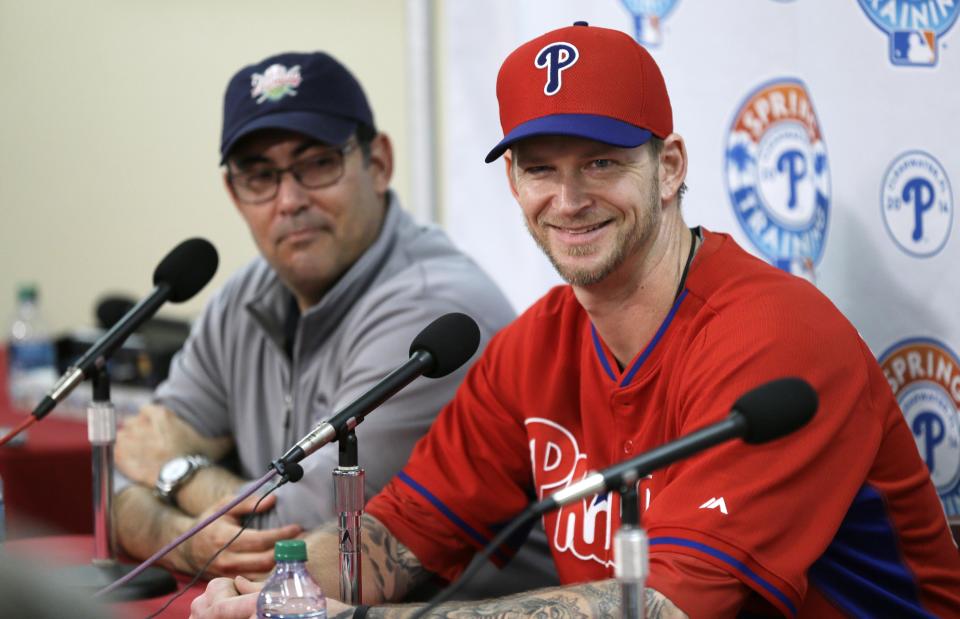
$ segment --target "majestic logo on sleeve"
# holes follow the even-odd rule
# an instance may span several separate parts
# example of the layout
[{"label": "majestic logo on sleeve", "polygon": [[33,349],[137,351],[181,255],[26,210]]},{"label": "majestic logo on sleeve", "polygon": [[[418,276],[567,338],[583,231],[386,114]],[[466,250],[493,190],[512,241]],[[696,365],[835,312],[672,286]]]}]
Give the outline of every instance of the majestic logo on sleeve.
[{"label": "majestic logo on sleeve", "polygon": [[953,200],[951,186],[945,170],[935,158],[923,151],[909,151],[898,156],[890,165],[883,179],[881,190],[881,209],[885,225],[891,237],[904,252],[917,257],[928,257],[937,254],[945,246],[952,226]]},{"label": "majestic logo on sleeve", "polygon": [[960,361],[955,353],[944,343],[928,338],[911,338],[896,343],[881,355],[879,361],[915,439],[919,450],[930,471],[932,480],[949,516],[960,516],[960,412]]},{"label": "majestic logo on sleeve", "polygon": [[728,193],[737,219],[753,244],[774,265],[798,275],[812,278],[814,266],[821,260],[826,237],[830,205],[830,177],[826,149],[811,99],[803,83],[795,79],[780,79],[762,85],[749,94],[737,111],[729,131],[725,152],[725,173]]},{"label": "majestic logo on sleeve", "polygon": [[578,50],[574,45],[564,42],[556,42],[547,45],[539,51],[535,58],[535,66],[539,69],[547,69],[547,79],[543,90],[548,97],[557,94],[562,86],[562,72],[575,64],[580,56]]},{"label": "majestic logo on sleeve", "polygon": [[646,47],[656,47],[662,43],[661,21],[674,9],[679,0],[621,0],[624,6],[634,19],[635,31],[635,39]]},{"label": "majestic logo on sleeve", "polygon": [[294,96],[298,93],[294,89],[302,83],[299,64],[288,69],[283,64],[274,64],[267,68],[263,74],[255,73],[251,76],[251,97],[257,98],[256,103],[260,104],[267,100],[274,102],[281,100],[284,96]]},{"label": "majestic logo on sleeve", "polygon": [[858,0],[861,7],[874,24],[889,36],[889,57],[892,64],[903,66],[935,66],[938,60],[938,40],[951,28],[960,12],[960,4],[955,0]]},{"label": "majestic logo on sleeve", "polygon": [[719,510],[722,514],[727,515],[728,513],[724,497],[713,497],[700,505],[699,509],[715,509]]}]

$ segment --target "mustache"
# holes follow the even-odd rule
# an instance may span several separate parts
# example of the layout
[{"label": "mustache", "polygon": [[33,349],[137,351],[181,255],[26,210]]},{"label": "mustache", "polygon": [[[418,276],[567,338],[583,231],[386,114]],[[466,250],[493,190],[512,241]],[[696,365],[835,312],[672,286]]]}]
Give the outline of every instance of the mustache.
[{"label": "mustache", "polygon": [[306,209],[296,213],[292,216],[288,218],[281,218],[274,227],[273,232],[274,239],[278,241],[291,234],[312,229],[333,230],[333,221],[324,213],[315,209]]}]

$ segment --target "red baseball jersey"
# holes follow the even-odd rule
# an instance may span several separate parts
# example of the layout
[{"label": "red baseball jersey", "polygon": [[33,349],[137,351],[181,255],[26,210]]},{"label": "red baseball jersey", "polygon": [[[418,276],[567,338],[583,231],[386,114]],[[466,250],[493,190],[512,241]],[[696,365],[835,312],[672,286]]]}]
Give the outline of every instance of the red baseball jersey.
[{"label": "red baseball jersey", "polygon": [[[463,570],[473,553],[535,498],[542,498],[583,478],[590,471],[610,466],[726,417],[739,396],[768,380],[795,375],[810,381],[819,395],[819,412],[805,428],[763,446],[731,441],[657,471],[639,483],[642,522],[650,538],[651,567],[647,585],[660,591],[691,616],[734,616],[743,609],[762,614],[808,617],[855,616],[952,616],[960,614],[960,556],[949,534],[942,507],[899,408],[870,350],[840,312],[814,287],[747,254],[727,235],[704,232],[704,241],[691,266],[686,285],[647,348],[621,370],[568,286],[555,288],[494,339],[427,436],[418,443],[406,467],[367,507],[430,570],[452,580]],[[619,522],[619,496],[612,493],[567,505],[543,519],[561,581],[568,584],[612,577],[613,537]]]}]

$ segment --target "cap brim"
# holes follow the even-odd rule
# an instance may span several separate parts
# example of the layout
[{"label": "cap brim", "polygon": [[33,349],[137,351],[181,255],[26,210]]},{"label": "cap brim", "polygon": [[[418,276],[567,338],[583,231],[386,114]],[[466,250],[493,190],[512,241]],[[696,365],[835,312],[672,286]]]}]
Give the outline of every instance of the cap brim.
[{"label": "cap brim", "polygon": [[518,140],[530,137],[546,135],[562,135],[585,138],[623,148],[632,148],[644,144],[653,136],[649,130],[606,116],[582,114],[556,114],[531,120],[517,126],[496,145],[484,159],[487,164],[498,158]]},{"label": "cap brim", "polygon": [[292,131],[331,145],[340,145],[347,141],[357,129],[358,121],[338,116],[318,114],[313,112],[295,111],[285,111],[259,117],[244,125],[224,142],[221,146],[221,163],[225,162],[228,155],[238,141],[254,132],[267,129],[284,130]]}]

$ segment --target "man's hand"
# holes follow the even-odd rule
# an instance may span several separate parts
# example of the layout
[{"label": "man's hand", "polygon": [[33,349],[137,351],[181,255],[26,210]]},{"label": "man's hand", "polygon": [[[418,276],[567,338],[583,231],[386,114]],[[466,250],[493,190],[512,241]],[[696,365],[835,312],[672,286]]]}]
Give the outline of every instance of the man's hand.
[{"label": "man's hand", "polygon": [[138,414],[124,421],[117,434],[115,456],[117,468],[128,478],[147,487],[153,487],[164,463],[177,456],[201,453],[214,462],[220,460],[232,447],[232,438],[207,438],[200,435],[171,411],[161,406],[149,405],[142,408]]},{"label": "man's hand", "polygon": [[[205,571],[208,575],[257,577],[269,572],[274,564],[273,549],[276,541],[295,538],[302,532],[302,527],[296,523],[277,528],[261,530],[246,529]],[[178,549],[182,563],[195,572],[240,530],[243,518],[252,512],[258,496],[249,497],[181,545]],[[270,495],[262,501],[256,512],[261,513],[274,507],[277,499],[276,495]],[[196,518],[199,522],[231,500],[226,498]]]},{"label": "man's hand", "polygon": [[[255,618],[257,597],[264,584],[263,582],[253,582],[240,575],[233,579],[218,578],[209,582],[204,593],[192,601],[190,619],[251,619]],[[331,619],[352,616],[354,608],[331,598],[327,598],[327,616]]]},{"label": "man's hand", "polygon": [[236,579],[224,578],[217,578],[209,582],[204,593],[192,601],[190,619],[253,619],[256,614],[256,602],[258,594],[264,583],[260,582],[253,582],[239,575]]}]

